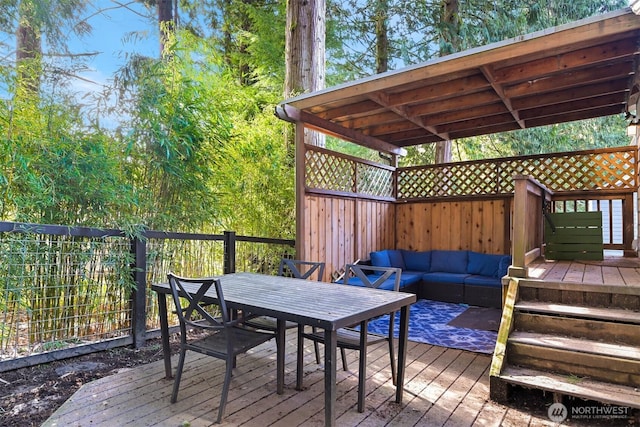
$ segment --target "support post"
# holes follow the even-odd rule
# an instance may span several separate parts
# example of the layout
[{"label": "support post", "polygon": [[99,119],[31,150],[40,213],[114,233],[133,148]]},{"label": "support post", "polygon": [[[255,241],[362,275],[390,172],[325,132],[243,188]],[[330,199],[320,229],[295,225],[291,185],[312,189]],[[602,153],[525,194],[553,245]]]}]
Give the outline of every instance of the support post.
[{"label": "support post", "polygon": [[146,336],[146,240],[137,236],[130,240],[130,249],[133,260],[131,267],[132,277],[135,284],[131,299],[132,309],[132,324],[131,326],[135,349],[145,346]]},{"label": "support post", "polygon": [[230,274],[236,272],[236,233],[232,231],[224,231],[224,257],[223,270],[224,274]]}]

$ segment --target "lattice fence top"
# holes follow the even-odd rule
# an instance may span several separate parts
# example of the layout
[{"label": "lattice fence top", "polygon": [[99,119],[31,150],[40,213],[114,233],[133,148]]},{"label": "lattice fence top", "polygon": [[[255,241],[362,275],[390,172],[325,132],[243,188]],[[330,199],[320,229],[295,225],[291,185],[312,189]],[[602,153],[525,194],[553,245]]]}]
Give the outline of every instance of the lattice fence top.
[{"label": "lattice fence top", "polygon": [[306,187],[312,189],[389,198],[394,198],[394,173],[397,174],[397,199],[402,200],[480,195],[504,195],[514,193],[514,175],[531,176],[554,192],[609,190],[624,190],[635,191],[637,187],[637,148],[626,147],[566,153],[560,153],[423,166],[397,169],[333,152],[317,147],[307,146],[306,157]]},{"label": "lattice fence top", "polygon": [[383,165],[377,165],[372,162],[361,161],[355,158],[335,153],[315,147],[308,146],[306,153],[306,175],[305,184],[307,188],[337,192],[358,194],[384,198],[394,198],[394,168]]},{"label": "lattice fence top", "polygon": [[635,147],[623,147],[623,148],[508,158],[480,161],[455,163],[398,169],[398,199],[412,199],[438,197],[511,194],[514,190],[513,176],[518,175],[531,176],[554,192],[609,190],[627,190],[634,191],[637,187],[637,152]]}]

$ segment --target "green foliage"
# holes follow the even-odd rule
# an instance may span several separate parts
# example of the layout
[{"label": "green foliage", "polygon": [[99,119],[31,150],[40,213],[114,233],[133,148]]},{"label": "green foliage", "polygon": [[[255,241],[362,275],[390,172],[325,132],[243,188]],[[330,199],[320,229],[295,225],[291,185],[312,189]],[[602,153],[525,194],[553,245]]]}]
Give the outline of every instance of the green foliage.
[{"label": "green foliage", "polygon": [[269,89],[270,84],[245,86],[236,78],[234,70],[229,70],[214,44],[196,38],[188,32],[180,32],[169,49],[170,54],[162,61],[138,61],[128,75],[136,78],[137,103],[126,130],[132,178],[139,203],[137,216],[151,228],[217,232],[227,229],[263,236],[282,237],[283,230],[290,236],[293,228],[283,227],[284,219],[293,215],[293,168],[282,137],[285,124],[274,116],[273,111],[279,96]]},{"label": "green foliage", "polygon": [[104,132],[85,128],[79,110],[71,104],[58,102],[54,99],[40,100],[16,98],[15,104],[0,104],[0,156],[3,160],[0,172],[0,179],[2,191],[0,202],[2,220],[79,225],[108,224],[121,218],[122,208],[130,202],[130,196],[120,163],[121,157],[120,151]]},{"label": "green foliage", "polygon": [[629,138],[625,133],[627,123],[622,115],[619,115],[581,121],[491,135],[487,135],[455,141],[455,147],[453,151],[454,158],[459,161],[556,152],[583,150],[629,145]]}]

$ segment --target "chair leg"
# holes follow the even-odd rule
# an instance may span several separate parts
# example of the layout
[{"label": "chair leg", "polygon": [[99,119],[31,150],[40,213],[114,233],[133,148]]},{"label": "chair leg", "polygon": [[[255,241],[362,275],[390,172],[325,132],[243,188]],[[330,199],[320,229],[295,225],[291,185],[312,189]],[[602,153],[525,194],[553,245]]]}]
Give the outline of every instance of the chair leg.
[{"label": "chair leg", "polygon": [[348,371],[348,367],[345,348],[342,347],[340,348],[342,361],[344,371]]},{"label": "chair leg", "polygon": [[174,382],[171,399],[171,403],[176,403],[177,399],[178,392],[181,379],[182,372],[184,365],[186,353],[186,349],[182,348],[180,352],[179,360],[175,376]]},{"label": "chair leg", "polygon": [[397,371],[395,360],[395,355],[393,339],[394,335],[395,312],[390,314],[389,323],[389,331],[388,335],[389,349],[391,369],[392,378],[392,382],[394,386],[396,385]]},{"label": "chair leg", "polygon": [[395,356],[393,340],[391,338],[389,341],[389,348],[390,360],[391,368],[392,382],[394,386],[397,385],[397,371],[396,367]]},{"label": "chair leg", "polygon": [[221,396],[217,419],[216,423],[221,424],[227,400],[228,393],[232,376],[232,372],[234,365],[235,359],[235,355],[229,359],[226,360],[226,369],[224,381],[223,388]]},{"label": "chair leg", "polygon": [[[321,357],[319,347],[319,343],[316,341],[314,341],[314,347],[316,360],[316,364],[321,364]],[[315,333],[317,332],[317,328],[316,327],[312,327],[312,333],[316,334]]]}]

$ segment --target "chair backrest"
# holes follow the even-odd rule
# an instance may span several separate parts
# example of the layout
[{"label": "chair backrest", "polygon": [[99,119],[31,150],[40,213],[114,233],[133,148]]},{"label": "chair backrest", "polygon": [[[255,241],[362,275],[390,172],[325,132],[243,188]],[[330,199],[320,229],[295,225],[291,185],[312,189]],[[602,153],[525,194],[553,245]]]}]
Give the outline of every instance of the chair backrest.
[{"label": "chair backrest", "polygon": [[[209,278],[191,278],[181,277],[169,272],[168,277],[170,287],[180,322],[181,327],[188,325],[199,328],[218,330],[231,326],[229,314],[223,295],[221,285],[219,279]],[[205,310],[204,305],[211,305],[213,301],[219,307],[220,313],[220,317],[214,317],[212,314]],[[187,306],[183,308],[181,298],[188,302]],[[215,294],[207,293],[213,287]],[[207,302],[203,301],[206,294]]]},{"label": "chair backrest", "polygon": [[359,264],[347,264],[345,270],[345,276],[344,283],[347,285],[350,277],[356,277],[360,279],[365,286],[373,288],[378,288],[388,279],[392,277],[394,278],[394,284],[393,291],[399,291],[402,270],[400,268],[388,267],[381,267]]},{"label": "chair backrest", "polygon": [[313,262],[283,258],[280,263],[278,275],[303,279],[308,279],[317,271],[316,281],[322,281],[323,279],[325,266],[325,262]]}]

